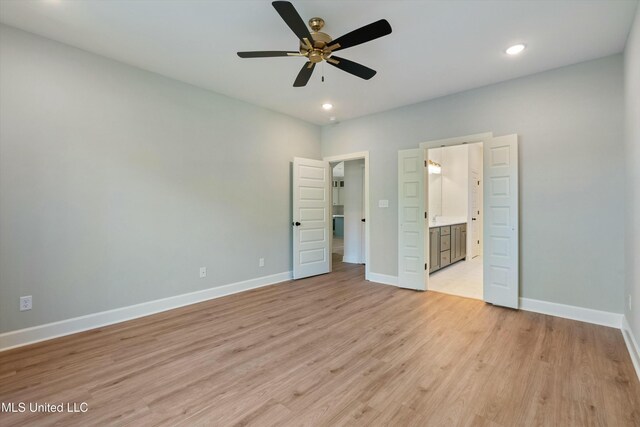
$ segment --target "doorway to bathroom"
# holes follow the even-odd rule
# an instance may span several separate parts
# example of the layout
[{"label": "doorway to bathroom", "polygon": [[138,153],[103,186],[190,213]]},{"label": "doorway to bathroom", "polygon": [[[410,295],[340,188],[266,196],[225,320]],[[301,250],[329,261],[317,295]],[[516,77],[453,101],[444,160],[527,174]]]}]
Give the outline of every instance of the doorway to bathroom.
[{"label": "doorway to bathroom", "polygon": [[483,217],[482,194],[482,168],[483,142],[477,142],[427,149],[429,233],[429,290],[476,299],[483,299],[482,224]]},{"label": "doorway to bathroom", "polygon": [[[430,275],[458,263],[476,260],[482,265],[482,300],[496,305],[519,308],[519,257],[518,136],[514,134],[496,137],[488,133],[421,143],[420,148],[399,150],[398,158],[398,287],[418,290],[433,290]],[[428,149],[458,147],[467,154],[467,162],[450,164],[446,167],[451,169],[466,170],[461,180],[455,172],[456,182],[450,182],[448,177],[441,177],[442,193],[449,186],[460,193],[460,186],[467,186],[466,207],[455,206],[462,198],[454,200],[440,196],[441,213],[430,214],[429,201],[432,197],[429,182],[429,169],[442,173],[443,165],[434,159],[429,163]],[[482,166],[476,175],[468,167],[469,145],[481,142]],[[471,178],[480,177],[476,181],[477,189],[469,187]],[[476,209],[475,214],[471,209],[474,205],[474,195]],[[450,279],[459,284],[461,278]],[[469,239],[477,235],[475,243]],[[482,221],[482,226],[473,224]]]}]

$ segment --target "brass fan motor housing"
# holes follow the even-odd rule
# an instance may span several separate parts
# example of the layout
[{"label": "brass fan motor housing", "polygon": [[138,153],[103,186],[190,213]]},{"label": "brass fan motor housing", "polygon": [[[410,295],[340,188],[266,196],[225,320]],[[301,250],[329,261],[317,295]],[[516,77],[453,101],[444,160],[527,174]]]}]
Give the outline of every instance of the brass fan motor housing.
[{"label": "brass fan motor housing", "polygon": [[314,17],[309,20],[308,23],[311,29],[315,32],[317,32],[321,30],[324,26],[325,22],[322,18],[318,17]]},{"label": "brass fan motor housing", "polygon": [[314,40],[310,40],[308,45],[302,42],[300,44],[300,53],[308,58],[310,62],[315,63],[321,62],[323,60],[327,60],[331,55],[331,50],[327,48],[327,47],[333,39],[327,34],[320,31],[323,27],[325,22],[322,18],[314,17],[309,20],[309,25],[312,30],[311,35]]}]

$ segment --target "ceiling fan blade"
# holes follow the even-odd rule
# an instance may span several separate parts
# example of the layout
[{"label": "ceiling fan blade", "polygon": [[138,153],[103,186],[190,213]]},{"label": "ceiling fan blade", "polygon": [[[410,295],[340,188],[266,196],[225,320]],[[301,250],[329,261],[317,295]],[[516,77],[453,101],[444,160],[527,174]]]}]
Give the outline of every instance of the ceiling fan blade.
[{"label": "ceiling fan blade", "polygon": [[285,51],[249,51],[245,52],[237,52],[237,55],[242,58],[252,58],[273,57],[296,56],[302,56],[301,52]]},{"label": "ceiling fan blade", "polygon": [[381,20],[374,22],[346,34],[330,42],[329,49],[334,52],[343,49],[349,48],[390,34],[392,30],[389,22],[382,18]]},{"label": "ceiling fan blade", "polygon": [[309,62],[305,63],[299,73],[293,85],[295,87],[302,87],[306,85],[310,78],[314,69],[315,63]]},{"label": "ceiling fan blade", "polygon": [[343,58],[332,56],[326,61],[331,65],[344,71],[366,80],[371,79],[377,72],[374,70],[355,62]]},{"label": "ceiling fan blade", "polygon": [[287,1],[273,1],[272,4],[275,9],[285,22],[301,41],[301,42],[310,47],[313,42],[313,38],[311,36],[307,26],[291,3]]}]

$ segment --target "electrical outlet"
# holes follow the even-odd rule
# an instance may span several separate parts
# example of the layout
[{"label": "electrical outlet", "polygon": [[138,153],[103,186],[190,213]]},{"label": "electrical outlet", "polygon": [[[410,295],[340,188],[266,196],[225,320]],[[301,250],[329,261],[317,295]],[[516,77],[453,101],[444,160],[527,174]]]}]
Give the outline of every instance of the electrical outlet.
[{"label": "electrical outlet", "polygon": [[205,278],[207,275],[207,268],[205,267],[201,267],[200,270],[199,277],[201,278]]},{"label": "electrical outlet", "polygon": [[264,267],[265,263],[264,258],[259,258],[259,267]]},{"label": "electrical outlet", "polygon": [[32,296],[22,296],[24,297],[20,297],[20,311],[27,311],[32,309]]}]

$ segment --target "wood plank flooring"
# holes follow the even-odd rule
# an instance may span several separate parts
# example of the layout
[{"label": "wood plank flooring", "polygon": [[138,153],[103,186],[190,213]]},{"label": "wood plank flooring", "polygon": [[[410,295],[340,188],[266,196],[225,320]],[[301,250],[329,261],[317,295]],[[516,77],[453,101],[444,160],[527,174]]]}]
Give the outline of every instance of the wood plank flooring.
[{"label": "wood plank flooring", "polygon": [[640,386],[619,330],[537,314],[494,307],[480,301],[431,292],[422,293],[364,282],[363,267],[335,262],[335,273],[254,290],[103,328],[0,353],[0,402],[88,402],[87,413],[0,413],[0,425],[230,425],[281,426],[285,425],[502,426],[540,425],[549,426],[640,426]]}]

